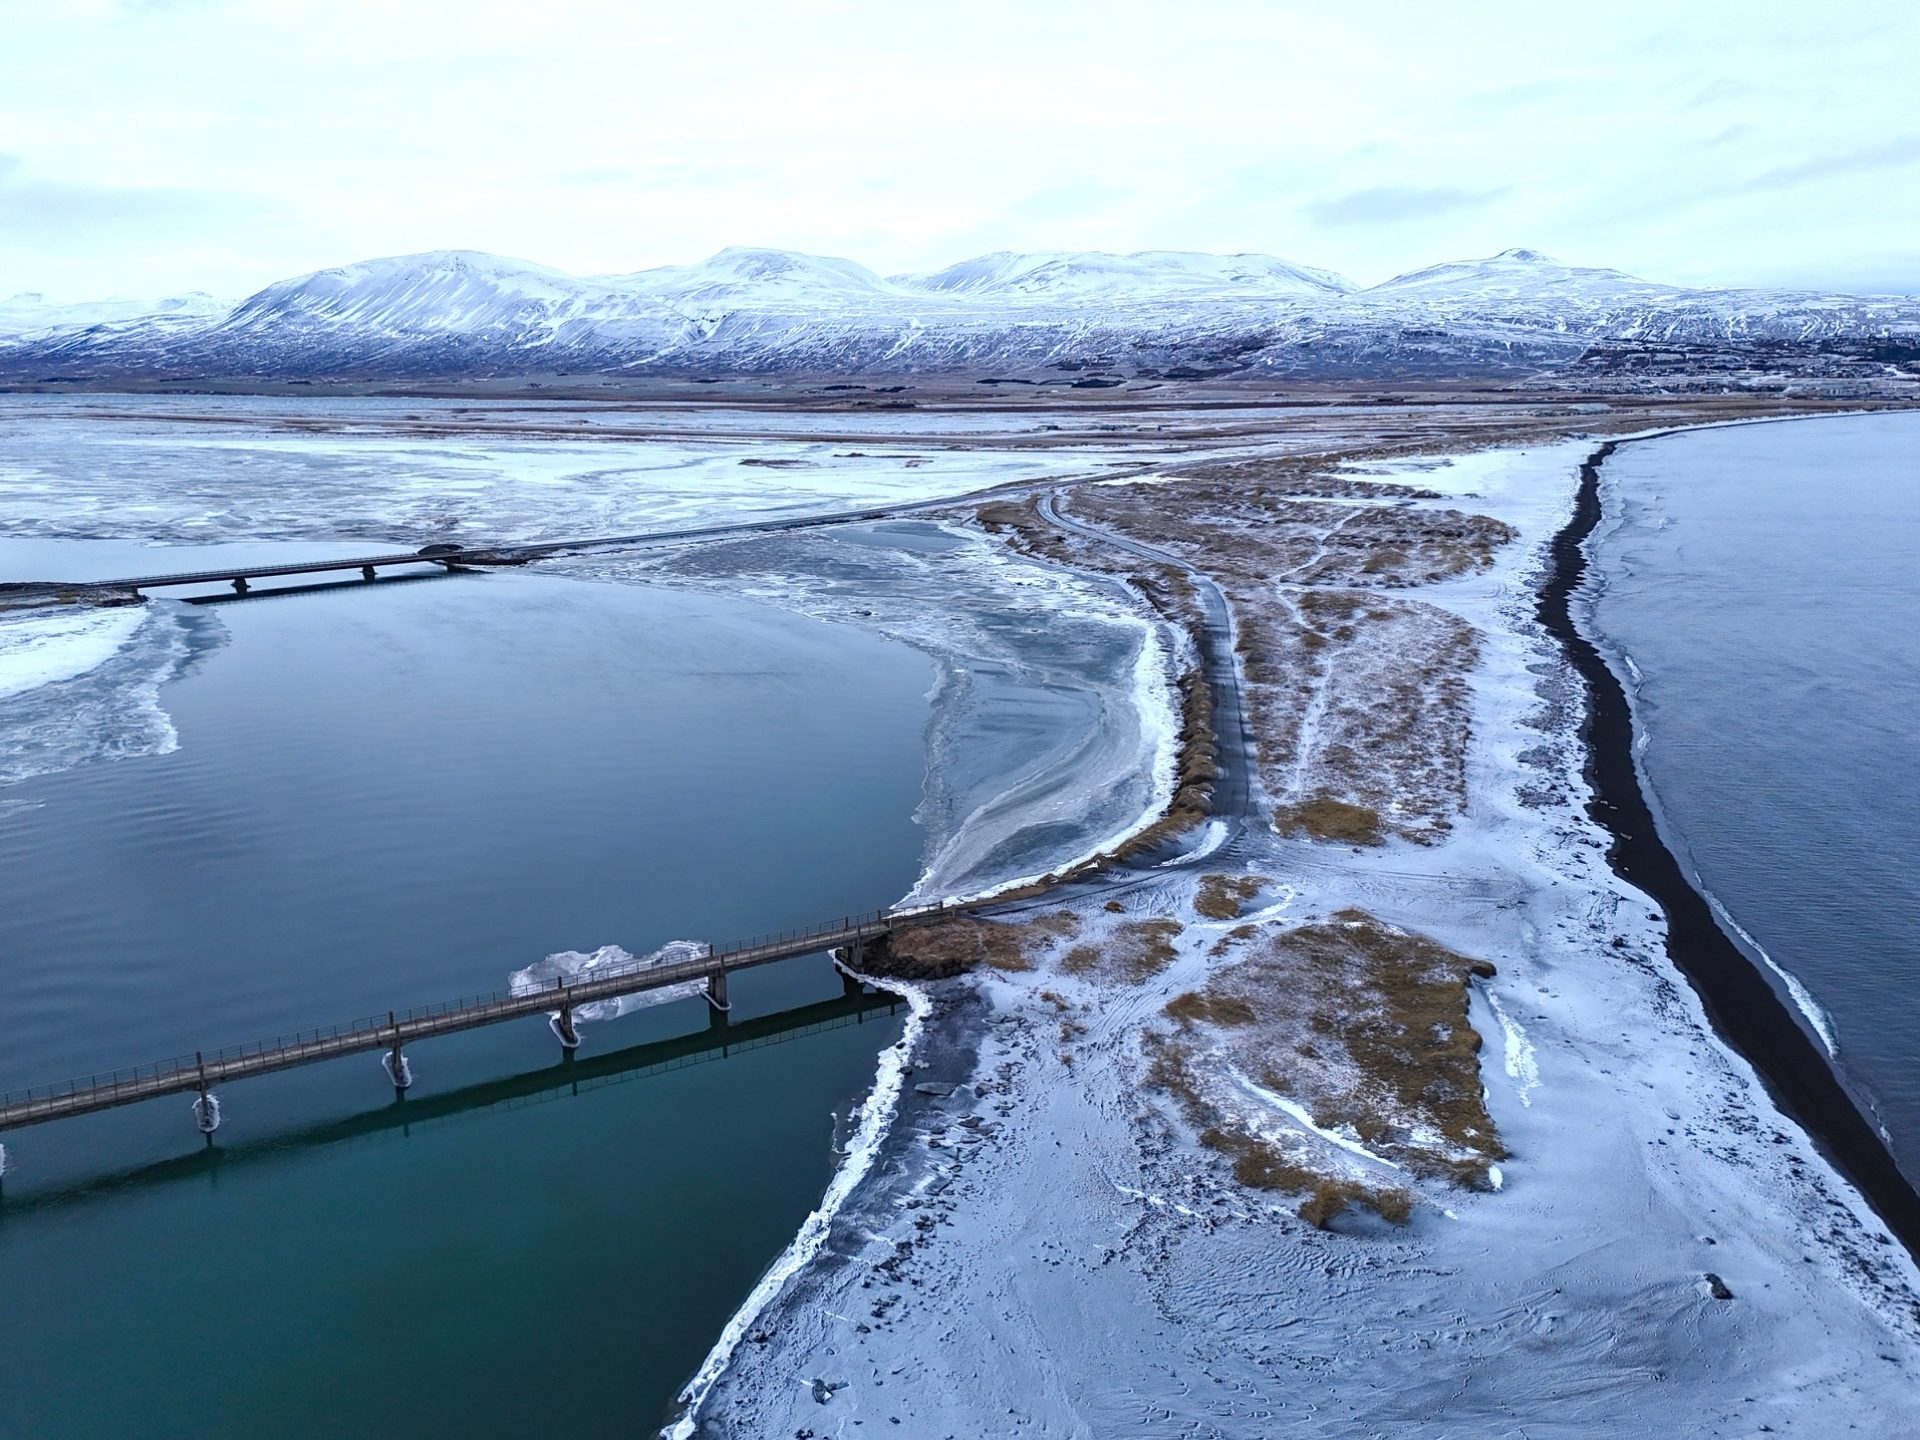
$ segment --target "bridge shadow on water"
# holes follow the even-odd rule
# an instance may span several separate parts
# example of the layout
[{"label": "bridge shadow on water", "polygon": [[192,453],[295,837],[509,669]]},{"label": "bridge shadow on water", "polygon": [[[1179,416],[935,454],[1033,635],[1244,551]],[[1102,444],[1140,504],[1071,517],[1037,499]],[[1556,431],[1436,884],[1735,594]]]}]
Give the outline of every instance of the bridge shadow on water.
[{"label": "bridge shadow on water", "polygon": [[231,1145],[209,1141],[205,1148],[168,1159],[104,1173],[58,1188],[16,1198],[0,1193],[0,1217],[66,1209],[140,1188],[208,1177],[233,1167],[297,1158],[306,1152],[425,1126],[572,1098],[582,1093],[687,1068],[864,1022],[869,1016],[896,1014],[904,1002],[893,993],[864,991],[739,1021],[718,1016],[706,1029],[597,1055],[564,1054],[556,1064],[435,1094],[411,1098],[402,1091],[385,1107]]}]

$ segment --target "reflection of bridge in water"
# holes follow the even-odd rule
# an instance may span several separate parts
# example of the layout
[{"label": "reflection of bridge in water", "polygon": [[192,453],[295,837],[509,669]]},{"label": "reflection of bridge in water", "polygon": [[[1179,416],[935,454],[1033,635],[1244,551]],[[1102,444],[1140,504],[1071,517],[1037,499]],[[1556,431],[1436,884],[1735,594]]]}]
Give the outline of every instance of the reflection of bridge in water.
[{"label": "reflection of bridge in water", "polygon": [[413,1097],[400,1093],[385,1107],[229,1146],[199,1148],[161,1161],[90,1178],[79,1184],[8,1201],[8,1211],[64,1208],[100,1194],[194,1178],[238,1164],[266,1162],[306,1150],[368,1139],[383,1133],[457,1121],[461,1118],[549,1103],[841,1029],[896,1014],[903,1002],[891,992],[873,991],[850,980],[842,995],[767,1015],[713,1024],[694,1032],[590,1056],[565,1051],[557,1064],[432,1095]]},{"label": "reflection of bridge in water", "polygon": [[170,1094],[197,1092],[194,1109],[200,1128],[210,1134],[220,1124],[215,1085],[359,1053],[379,1051],[396,1090],[405,1091],[413,1081],[406,1047],[418,1041],[537,1015],[547,1016],[556,1039],[569,1055],[581,1044],[574,1018],[577,1007],[673,987],[694,987],[706,997],[721,1044],[736,1044],[729,1021],[728,976],[737,971],[820,952],[842,952],[848,964],[841,966],[850,997],[863,987],[848,970],[857,965],[862,948],[903,926],[961,913],[957,909],[938,905],[914,910],[871,913],[763,938],[678,961],[634,964],[542,990],[509,991],[391,1012],[387,1016],[66,1081],[0,1094],[0,1132],[132,1104]]}]

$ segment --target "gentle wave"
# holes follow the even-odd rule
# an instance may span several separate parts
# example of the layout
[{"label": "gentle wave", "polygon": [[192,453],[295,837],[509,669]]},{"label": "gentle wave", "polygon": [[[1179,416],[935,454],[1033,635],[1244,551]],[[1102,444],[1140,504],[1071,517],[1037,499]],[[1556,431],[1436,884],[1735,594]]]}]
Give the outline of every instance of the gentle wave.
[{"label": "gentle wave", "polygon": [[1715,895],[1701,887],[1701,892],[1722,924],[1733,931],[1783,982],[1795,1004],[1820,1039],[1829,1058],[1837,1058],[1839,1051],[1837,1036],[1832,1019],[1798,977],[1774,960],[1768,952],[1731,914]]}]

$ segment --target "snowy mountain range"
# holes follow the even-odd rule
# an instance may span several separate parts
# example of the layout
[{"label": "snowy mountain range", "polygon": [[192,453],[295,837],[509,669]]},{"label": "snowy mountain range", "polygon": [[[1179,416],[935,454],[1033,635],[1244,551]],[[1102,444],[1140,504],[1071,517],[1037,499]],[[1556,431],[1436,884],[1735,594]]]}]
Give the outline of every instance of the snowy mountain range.
[{"label": "snowy mountain range", "polygon": [[768,249],[730,248],[699,264],[588,278],[476,251],[444,251],[367,261],[280,281],[231,306],[199,294],[143,305],[127,301],[58,308],[29,295],[0,302],[0,379],[408,379],[575,374],[944,374],[1001,377],[1077,372],[1126,376],[1423,377],[1499,375],[1553,370],[1609,347],[1814,348],[1891,346],[1903,356],[1920,340],[1920,299],[1661,286],[1613,270],[1568,266],[1530,249],[1428,267],[1364,289],[1337,274],[1258,254],[994,252],[931,273],[882,276],[852,261]]}]

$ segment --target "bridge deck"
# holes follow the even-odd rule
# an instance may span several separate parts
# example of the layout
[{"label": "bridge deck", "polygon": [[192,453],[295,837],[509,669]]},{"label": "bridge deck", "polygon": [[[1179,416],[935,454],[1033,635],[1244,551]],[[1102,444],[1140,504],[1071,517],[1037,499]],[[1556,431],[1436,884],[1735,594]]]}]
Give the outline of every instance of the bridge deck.
[{"label": "bridge deck", "polygon": [[223,584],[234,581],[386,568],[403,565],[474,567],[510,566],[564,553],[670,544],[771,531],[822,528],[929,508],[925,505],[911,504],[892,508],[875,508],[627,534],[525,543],[468,543],[456,550],[429,554],[412,551],[256,565],[236,565],[226,568],[80,581],[15,581],[0,585],[0,592],[33,594],[93,591],[112,592],[195,585]]},{"label": "bridge deck", "polygon": [[906,912],[880,912],[768,937],[682,962],[628,967],[578,984],[525,995],[507,991],[421,1007],[322,1030],[309,1031],[200,1056],[184,1057],[60,1083],[0,1094],[0,1131],[66,1118],[280,1070],[554,1011],[564,1003],[576,1006],[685,983],[790,958],[876,939],[907,923],[951,912],[938,906]]}]

